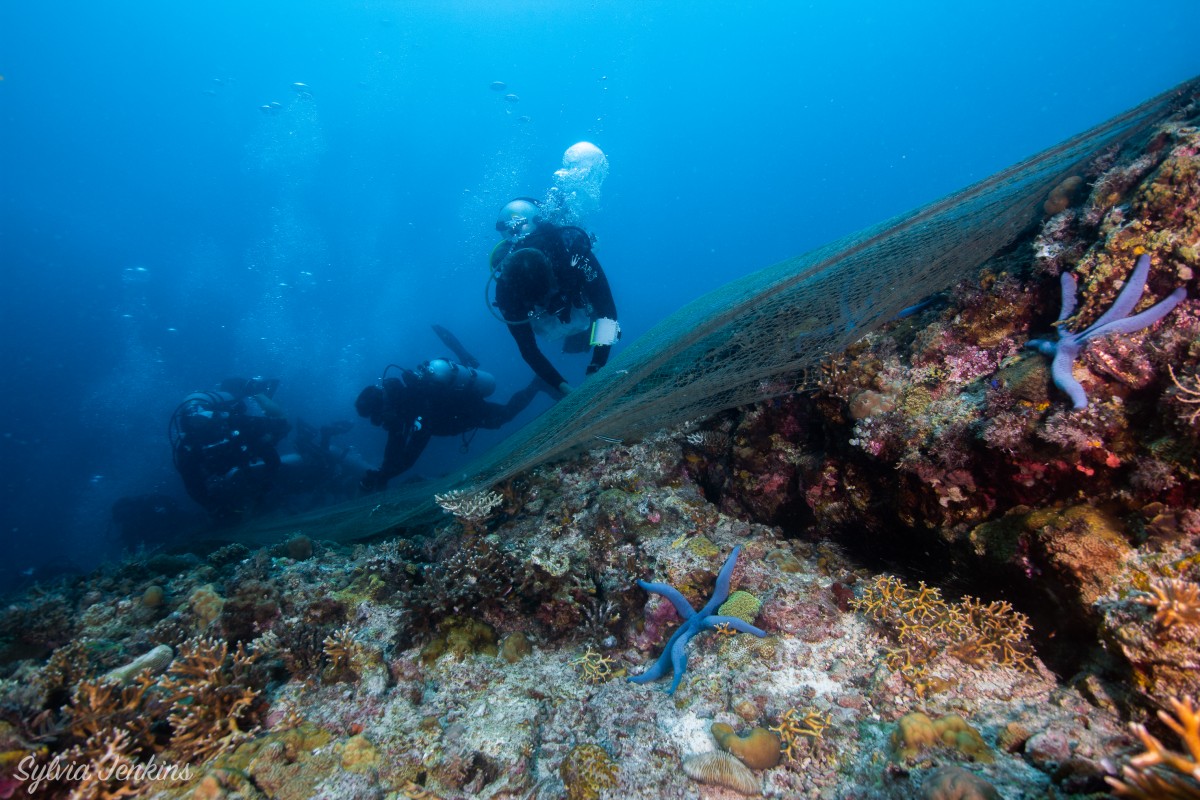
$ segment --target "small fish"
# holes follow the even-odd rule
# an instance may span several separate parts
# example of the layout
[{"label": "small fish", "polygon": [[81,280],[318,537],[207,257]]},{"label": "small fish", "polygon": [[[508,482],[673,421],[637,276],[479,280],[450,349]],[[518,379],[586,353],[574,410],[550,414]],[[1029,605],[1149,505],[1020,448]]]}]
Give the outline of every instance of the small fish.
[{"label": "small fish", "polygon": [[622,439],[596,434],[593,438],[612,444],[618,444],[618,445],[623,443]]},{"label": "small fish", "polygon": [[507,89],[507,84],[502,81],[493,81],[490,85],[491,90],[499,92],[503,91]]},{"label": "small fish", "polygon": [[898,312],[893,318],[893,320],[899,320],[916,314],[922,311],[931,305],[936,301],[937,297],[936,295],[924,299],[917,303],[906,307]]}]

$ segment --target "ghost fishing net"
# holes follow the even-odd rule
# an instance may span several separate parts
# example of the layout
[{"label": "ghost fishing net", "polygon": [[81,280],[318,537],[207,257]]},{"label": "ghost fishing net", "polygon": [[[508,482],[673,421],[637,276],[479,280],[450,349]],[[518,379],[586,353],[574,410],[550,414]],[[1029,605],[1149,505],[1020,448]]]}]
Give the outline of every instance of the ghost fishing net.
[{"label": "ghost fishing net", "polygon": [[1200,93],[1200,79],[1193,79],[1084,133],[934,203],[737,280],[687,305],[631,344],[598,375],[450,479],[404,487],[278,524],[263,523],[234,535],[241,540],[270,541],[298,529],[326,539],[353,539],[426,522],[441,513],[431,498],[452,488],[484,489],[532,467],[609,439],[628,441],[643,434],[793,391],[823,358],[842,349],[913,304],[960,281],[1042,219],[1042,204],[1053,187],[1097,158],[1143,136]]}]

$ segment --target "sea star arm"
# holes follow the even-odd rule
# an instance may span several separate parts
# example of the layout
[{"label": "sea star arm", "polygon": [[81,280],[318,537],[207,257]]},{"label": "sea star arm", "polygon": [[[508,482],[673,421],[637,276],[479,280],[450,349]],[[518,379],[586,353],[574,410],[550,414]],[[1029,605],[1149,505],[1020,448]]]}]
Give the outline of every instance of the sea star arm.
[{"label": "sea star arm", "polygon": [[1167,315],[1179,303],[1186,298],[1186,289],[1180,286],[1166,298],[1153,306],[1135,315],[1113,320],[1103,325],[1098,324],[1091,326],[1077,337],[1084,342],[1110,334],[1126,334],[1135,332],[1153,324]]},{"label": "sea star arm", "polygon": [[733,550],[719,571],[712,596],[699,613],[704,617],[708,616],[728,599],[730,593],[732,577],[741,546],[737,546]]},{"label": "sea star arm", "polygon": [[1063,272],[1060,279],[1061,291],[1062,291],[1060,313],[1058,317],[1059,322],[1066,320],[1074,311],[1077,300],[1077,283],[1072,273],[1068,272]]},{"label": "sea star arm", "polygon": [[1081,345],[1071,340],[1061,340],[1054,352],[1051,367],[1051,372],[1054,383],[1071,399],[1074,409],[1079,410],[1087,407],[1088,401],[1084,388],[1073,376],[1073,364],[1081,349]]},{"label": "sea star arm", "polygon": [[637,584],[647,592],[659,594],[670,601],[680,616],[685,621],[696,613],[689,603],[679,591],[667,584],[658,582],[648,582],[639,580]]},{"label": "sea star arm", "polygon": [[1149,272],[1150,258],[1146,253],[1138,258],[1133,270],[1118,295],[1112,306],[1107,310],[1090,326],[1077,335],[1091,338],[1091,333],[1112,322],[1122,320],[1128,316],[1140,299],[1144,291]]},{"label": "sea star arm", "polygon": [[[639,675],[631,676],[626,680],[633,683],[642,684],[656,680],[666,675],[668,668],[674,666],[672,653],[677,643],[681,641],[685,644],[688,637],[684,636],[685,628],[681,627],[670,638],[663,652],[653,665]],[[686,654],[683,661],[686,667]],[[677,673],[677,677],[681,677],[682,673]]]},{"label": "sea star arm", "polygon": [[[690,636],[681,636],[663,653],[663,659],[666,659],[669,652],[673,673],[673,680],[667,691],[667,695],[673,695],[680,683],[686,671],[688,658],[687,647]],[[692,632],[692,636],[700,630],[697,629]]]}]

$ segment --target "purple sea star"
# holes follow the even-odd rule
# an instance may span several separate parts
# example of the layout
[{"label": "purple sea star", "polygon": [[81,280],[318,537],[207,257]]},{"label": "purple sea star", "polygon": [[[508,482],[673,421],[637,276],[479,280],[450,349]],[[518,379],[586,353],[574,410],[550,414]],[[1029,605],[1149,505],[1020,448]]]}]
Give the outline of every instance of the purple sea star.
[{"label": "purple sea star", "polygon": [[1025,345],[1053,358],[1051,369],[1054,383],[1071,398],[1075,410],[1087,408],[1088,398],[1082,386],[1073,376],[1073,362],[1092,339],[1113,334],[1129,334],[1149,326],[1165,316],[1180,302],[1186,298],[1186,289],[1180,286],[1164,300],[1137,314],[1129,316],[1143,294],[1150,267],[1149,255],[1144,254],[1138,258],[1133,271],[1112,306],[1091,325],[1077,333],[1068,332],[1061,324],[1075,311],[1077,282],[1071,273],[1065,272],[1061,275],[1062,303],[1058,321],[1058,340],[1032,339]]},{"label": "purple sea star", "polygon": [[736,617],[712,614],[729,598],[731,579],[740,547],[735,547],[719,572],[713,594],[699,612],[695,611],[679,591],[664,583],[651,583],[639,580],[638,585],[648,592],[660,594],[671,602],[684,622],[670,638],[663,652],[654,665],[641,674],[627,678],[631,682],[641,684],[663,677],[670,666],[673,673],[673,681],[667,691],[669,695],[674,693],[682,679],[687,665],[687,645],[689,640],[703,630],[714,630],[719,626],[724,625],[733,630],[752,634],[760,638],[767,636],[764,631]]}]

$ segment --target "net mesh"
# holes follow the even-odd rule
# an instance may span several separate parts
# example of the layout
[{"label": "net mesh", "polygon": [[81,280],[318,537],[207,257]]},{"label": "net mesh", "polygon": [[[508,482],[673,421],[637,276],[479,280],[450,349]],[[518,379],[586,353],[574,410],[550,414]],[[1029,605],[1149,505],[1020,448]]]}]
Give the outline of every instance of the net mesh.
[{"label": "net mesh", "polygon": [[301,529],[320,538],[347,540],[431,521],[439,513],[432,495],[454,488],[483,489],[537,465],[610,439],[629,440],[649,432],[792,391],[825,356],[839,351],[916,302],[960,281],[1042,219],[1042,203],[1054,186],[1112,148],[1143,136],[1198,95],[1199,77],[957,193],[919,209],[739,279],[687,305],[627,347],[601,373],[450,479],[400,488],[309,515],[257,526],[233,534],[239,540],[271,541]]}]

